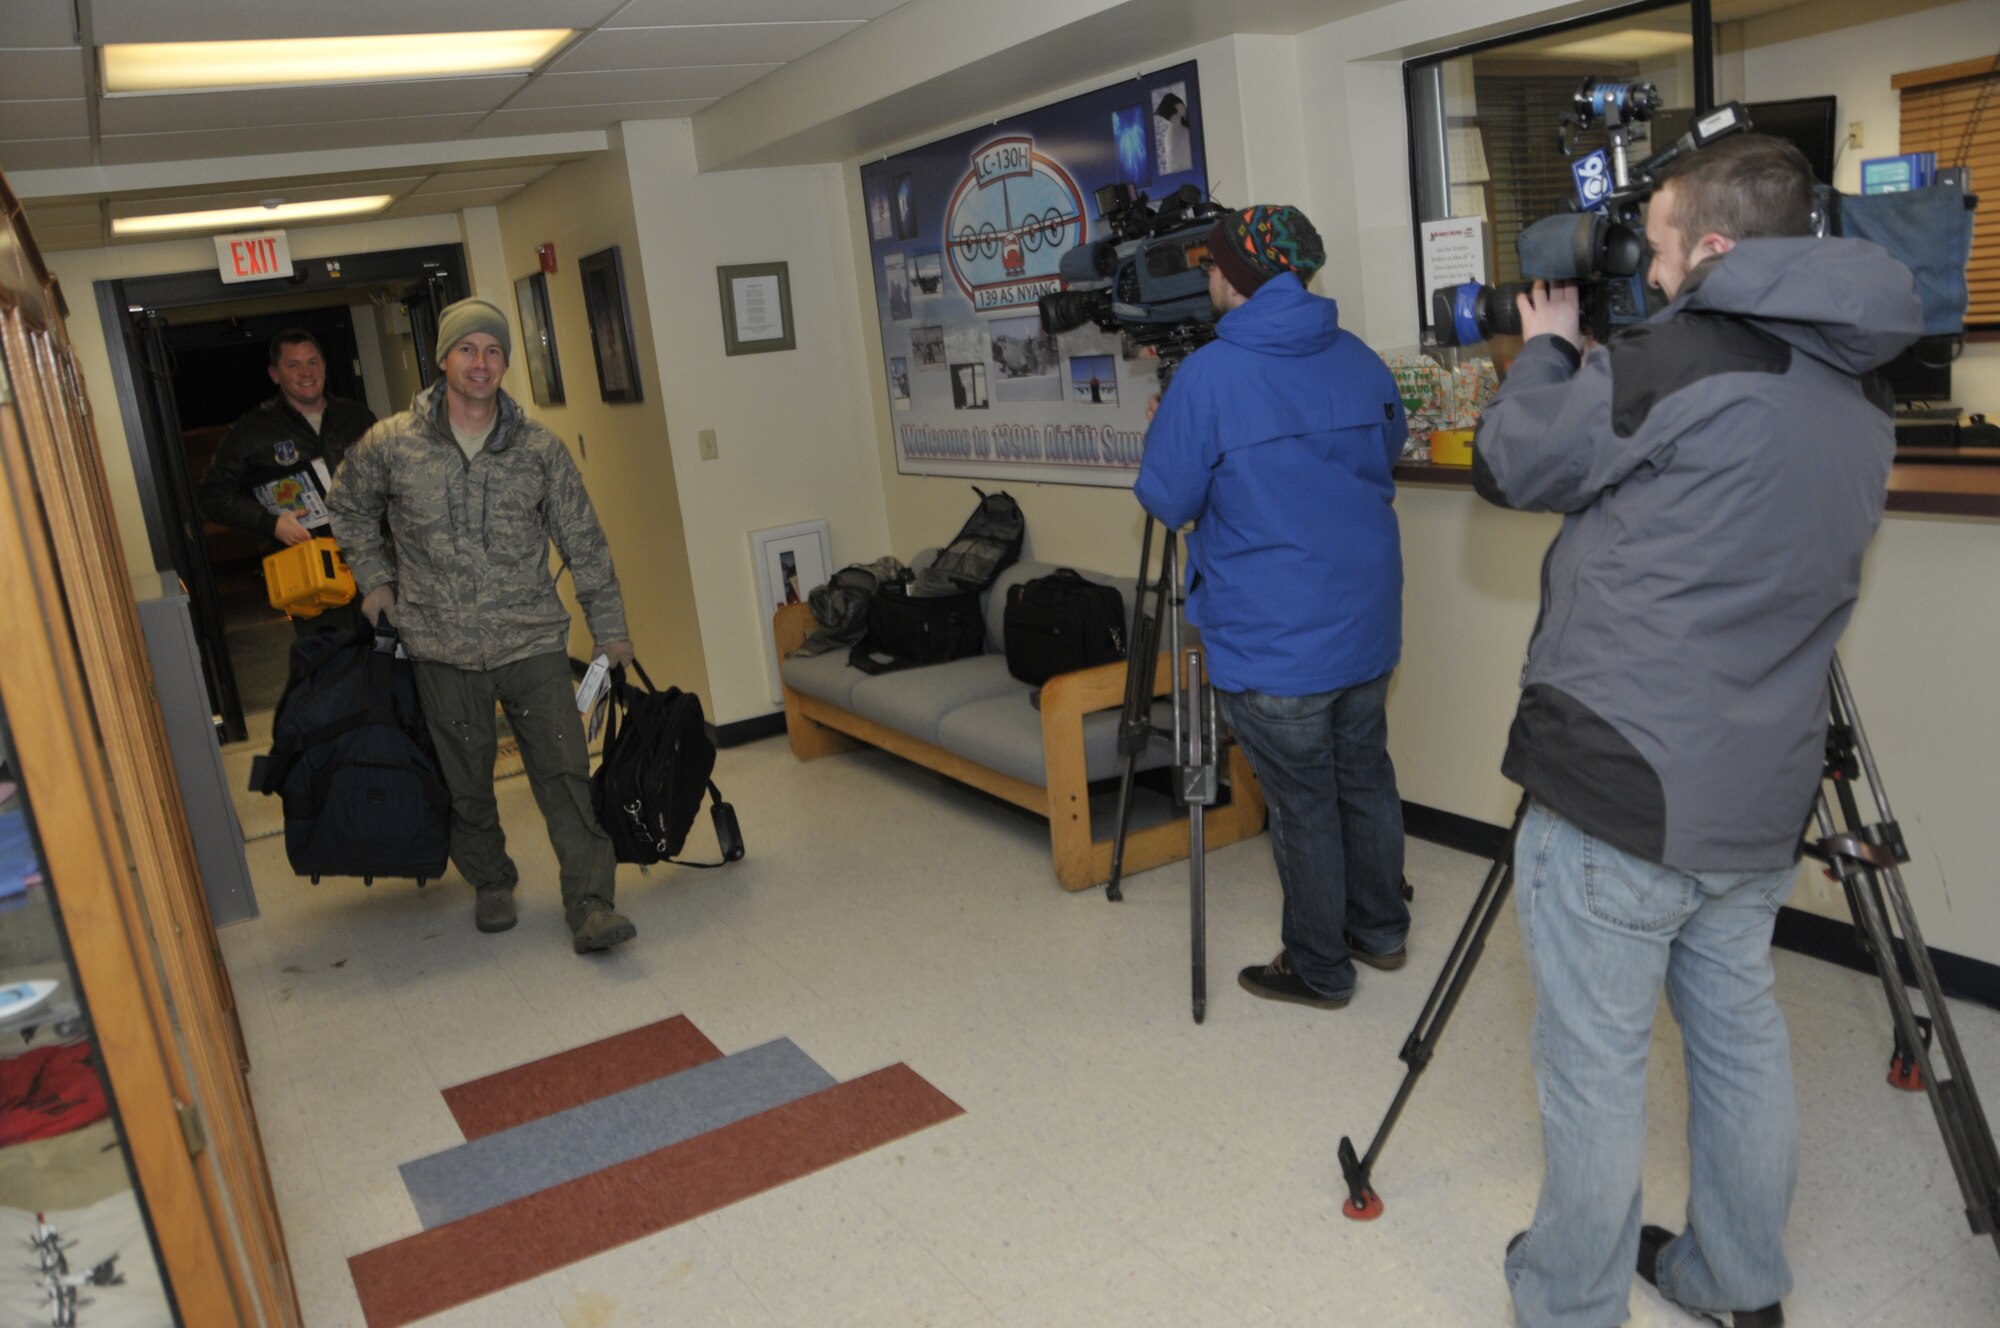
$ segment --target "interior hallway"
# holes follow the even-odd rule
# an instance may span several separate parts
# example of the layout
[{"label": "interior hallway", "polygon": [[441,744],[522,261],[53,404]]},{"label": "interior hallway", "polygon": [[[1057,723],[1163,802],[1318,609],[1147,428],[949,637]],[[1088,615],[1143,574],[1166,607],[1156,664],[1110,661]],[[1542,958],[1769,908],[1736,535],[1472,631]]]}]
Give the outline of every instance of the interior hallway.
[{"label": "interior hallway", "polygon": [[[559,914],[553,860],[524,780],[502,781],[500,806],[523,877],[520,926],[497,937],[475,933],[466,885],[294,879],[276,837],[248,845],[263,916],[221,933],[254,1066],[249,1076],[308,1326],[364,1325],[347,1258],[421,1230],[397,1165],[462,1142],[442,1088],[681,1013],[728,1054],[785,1036],[843,1082],[900,1060],[963,1107],[964,1114],[825,1170],[423,1321],[435,1325],[722,1325],[1163,1328],[1175,1325],[1509,1325],[1500,1252],[1531,1214],[1540,1162],[1526,1043],[1530,998],[1511,907],[1376,1175],[1388,1213],[1368,1226],[1345,1220],[1335,1147],[1344,1132],[1365,1146],[1401,1075],[1396,1055],[1483,877],[1484,861],[1412,840],[1409,875],[1417,890],[1411,964],[1397,974],[1363,970],[1356,1003],[1334,1014],[1256,1001],[1235,987],[1234,969],[1274,953],[1279,893],[1263,836],[1209,856],[1209,1018],[1189,1020],[1185,865],[1131,878],[1123,905],[1054,886],[1043,824],[877,752],[799,764],[779,737],[722,752],[715,778],[739,812],[749,856],[723,872],[621,868],[619,906],[638,924],[638,940],[602,958],[572,956]],[[1991,1328],[2000,1299],[2000,1264],[1990,1240],[1971,1236],[1926,1100],[1885,1086],[1889,1025],[1876,978],[1780,951],[1780,996],[1791,1024],[1806,1146],[1789,1241],[1799,1286],[1786,1310],[1801,1328],[1906,1323],[1936,1328]],[[1663,1011],[1653,1065],[1647,1220],[1678,1227],[1685,1165],[1679,1039]],[[2000,1104],[2000,1012],[1953,1007],[1990,1115]],[[1635,1284],[1630,1323],[1650,1328],[1696,1324]],[[713,849],[704,813],[689,854]]]}]

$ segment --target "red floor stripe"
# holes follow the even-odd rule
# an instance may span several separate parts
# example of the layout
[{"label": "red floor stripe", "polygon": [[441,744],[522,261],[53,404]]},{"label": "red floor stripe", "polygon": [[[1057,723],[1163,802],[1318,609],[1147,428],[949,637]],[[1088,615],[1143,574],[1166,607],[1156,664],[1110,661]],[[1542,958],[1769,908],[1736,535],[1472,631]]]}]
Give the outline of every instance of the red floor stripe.
[{"label": "red floor stripe", "polygon": [[721,1057],[721,1051],[682,1015],[667,1019],[443,1090],[443,1096],[467,1141],[556,1113]]},{"label": "red floor stripe", "polygon": [[349,1258],[350,1269],[369,1328],[396,1328],[697,1217],[961,1114],[963,1109],[906,1066],[899,1063],[670,1147]]}]

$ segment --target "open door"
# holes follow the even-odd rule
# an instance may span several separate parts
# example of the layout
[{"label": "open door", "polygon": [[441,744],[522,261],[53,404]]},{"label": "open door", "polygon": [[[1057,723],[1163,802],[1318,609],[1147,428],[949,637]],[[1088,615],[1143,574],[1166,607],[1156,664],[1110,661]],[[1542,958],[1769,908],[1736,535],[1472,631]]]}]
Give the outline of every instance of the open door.
[{"label": "open door", "polygon": [[187,590],[211,703],[224,743],[244,740],[247,733],[239,686],[227,648],[223,613],[204,544],[202,519],[194,503],[194,479],[188,468],[174,389],[172,359],[164,338],[165,321],[157,311],[146,309],[128,313],[125,328],[127,349],[136,370],[133,376],[153,467],[152,478],[172,567]]}]

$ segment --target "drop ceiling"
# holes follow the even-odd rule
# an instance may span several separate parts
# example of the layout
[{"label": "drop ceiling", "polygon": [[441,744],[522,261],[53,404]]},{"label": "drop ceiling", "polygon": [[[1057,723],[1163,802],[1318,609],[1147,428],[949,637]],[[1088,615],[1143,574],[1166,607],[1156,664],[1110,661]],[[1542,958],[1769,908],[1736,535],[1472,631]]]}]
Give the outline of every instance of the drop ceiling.
[{"label": "drop ceiling", "polygon": [[[903,0],[485,0],[477,6],[426,5],[397,0],[6,0],[0,3],[0,164],[11,176],[78,180],[76,192],[30,199],[37,238],[49,250],[103,246],[112,217],[376,193],[395,195],[385,218],[441,213],[500,201],[562,163],[602,147],[601,131],[622,120],[686,117],[896,8]],[[104,97],[99,92],[95,48],[108,43],[224,40],[547,27],[574,27],[578,34],[533,73],[345,86]],[[328,170],[329,164],[381,147],[403,149],[396,164],[379,170]],[[198,161],[201,179],[162,183],[160,164]],[[302,155],[310,169],[289,176],[270,159]]]},{"label": "drop ceiling", "polygon": [[[621,121],[695,117],[697,148],[706,164],[712,127],[720,163],[745,166],[839,159],[906,138],[913,128],[969,117],[1128,63],[1134,66],[1230,32],[1296,33],[1390,0],[1093,0],[1073,8],[1027,0],[997,29],[991,0],[485,0],[475,7],[409,0],[0,0],[0,165],[28,205],[38,239],[48,251],[105,246],[113,217],[380,193],[395,197],[384,218],[439,214],[498,203],[560,165],[605,149],[607,128]],[[391,34],[416,30],[494,30],[571,27],[577,34],[534,72],[362,85],[103,97],[97,85],[96,48],[106,43]],[[729,143],[737,121],[762,118],[776,105],[794,127],[783,141]],[[1799,5],[1798,0],[1713,0],[1718,22]],[[810,113],[801,92],[836,78],[840,102]],[[1880,0],[1885,9],[1922,8],[1944,0]]]}]

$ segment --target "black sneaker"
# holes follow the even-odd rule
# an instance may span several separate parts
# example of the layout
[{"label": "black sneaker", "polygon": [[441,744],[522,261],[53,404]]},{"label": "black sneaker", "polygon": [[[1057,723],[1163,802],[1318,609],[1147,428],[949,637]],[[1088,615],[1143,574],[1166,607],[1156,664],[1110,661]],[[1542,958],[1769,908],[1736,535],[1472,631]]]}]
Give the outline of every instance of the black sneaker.
[{"label": "black sneaker", "polygon": [[1246,967],[1239,972],[1239,985],[1252,994],[1267,999],[1289,1002],[1331,1010],[1343,1009],[1351,1002],[1352,991],[1336,996],[1327,996],[1312,988],[1292,970],[1287,952],[1282,950],[1268,965]]},{"label": "black sneaker", "polygon": [[1391,971],[1402,968],[1407,961],[1407,947],[1400,947],[1392,952],[1374,953],[1366,951],[1359,946],[1352,935],[1344,933],[1343,937],[1354,961],[1384,971]]},{"label": "black sneaker", "polygon": [[587,913],[573,929],[573,948],[577,955],[604,950],[630,940],[636,935],[636,928],[628,919],[605,906],[600,905]]},{"label": "black sneaker", "polygon": [[475,913],[475,927],[481,933],[496,933],[511,929],[516,925],[517,915],[510,887],[478,889],[476,894]]},{"label": "black sneaker", "polygon": [[[1690,1312],[1731,1328],[1783,1328],[1784,1320],[1781,1303],[1774,1303],[1761,1309],[1711,1312],[1680,1306]],[[1658,1291],[1658,1261],[1663,1251],[1678,1235],[1656,1225],[1645,1225],[1640,1234],[1637,1264],[1638,1275]]]}]

